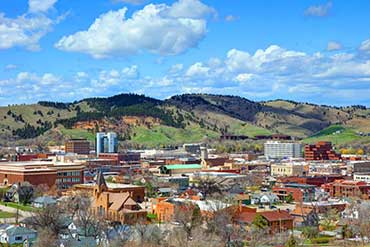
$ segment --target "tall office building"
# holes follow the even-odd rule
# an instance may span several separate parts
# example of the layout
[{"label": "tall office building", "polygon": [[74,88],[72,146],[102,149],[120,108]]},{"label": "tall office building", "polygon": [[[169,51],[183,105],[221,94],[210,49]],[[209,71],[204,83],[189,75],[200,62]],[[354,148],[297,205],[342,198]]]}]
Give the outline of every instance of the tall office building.
[{"label": "tall office building", "polygon": [[300,143],[287,142],[269,141],[264,144],[264,153],[265,157],[273,159],[294,158],[298,158],[302,157],[302,153],[301,151],[302,147]]},{"label": "tall office building", "polygon": [[102,132],[98,132],[96,135],[96,155],[98,155],[101,153],[117,153],[118,151],[118,143],[117,134],[113,132],[106,133]]}]

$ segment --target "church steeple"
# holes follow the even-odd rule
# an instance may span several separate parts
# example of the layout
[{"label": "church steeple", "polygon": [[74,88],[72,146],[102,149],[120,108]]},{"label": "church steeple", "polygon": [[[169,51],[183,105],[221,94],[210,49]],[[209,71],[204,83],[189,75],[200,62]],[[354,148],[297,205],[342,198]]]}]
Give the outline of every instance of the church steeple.
[{"label": "church steeple", "polygon": [[100,170],[97,175],[96,182],[96,186],[95,191],[96,193],[100,193],[107,189],[108,188],[103,174]]}]

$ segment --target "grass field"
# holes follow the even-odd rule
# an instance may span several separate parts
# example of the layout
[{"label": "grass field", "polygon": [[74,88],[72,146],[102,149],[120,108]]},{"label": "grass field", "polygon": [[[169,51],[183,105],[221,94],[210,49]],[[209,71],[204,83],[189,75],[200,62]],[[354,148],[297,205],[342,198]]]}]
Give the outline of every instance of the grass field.
[{"label": "grass field", "polygon": [[9,207],[15,208],[23,211],[27,211],[31,212],[36,210],[36,209],[28,205],[24,205],[12,202],[2,202],[1,200],[0,205],[3,205]]},{"label": "grass field", "polygon": [[172,127],[160,125],[161,126],[156,126],[151,129],[144,127],[138,127],[134,128],[134,134],[131,141],[154,147],[160,145],[179,144],[189,142],[199,142],[206,138],[213,139],[219,137],[219,134],[213,131],[203,129],[198,126],[189,126],[184,129],[180,129]]},{"label": "grass field", "polygon": [[262,128],[246,123],[240,122],[236,122],[231,125],[230,128],[229,132],[234,134],[237,135],[245,135],[251,137],[253,137],[257,135],[268,135],[273,134],[269,130]]},{"label": "grass field", "polygon": [[0,217],[1,219],[6,218],[14,218],[16,215],[13,213],[8,212],[0,211]]},{"label": "grass field", "polygon": [[[326,128],[310,137],[303,140],[302,142],[305,143],[314,143],[320,141],[329,141],[336,145],[338,145],[350,143],[355,141],[359,141],[370,142],[370,137],[363,137],[358,135],[355,130],[350,128],[346,128],[340,125],[334,125],[327,128]],[[335,132],[339,131],[339,133]]]},{"label": "grass field", "polygon": [[93,142],[95,141],[95,137],[94,134],[86,130],[82,129],[67,129],[63,127],[59,127],[61,128],[59,129],[63,135],[68,137],[71,138],[85,138],[91,142]]}]

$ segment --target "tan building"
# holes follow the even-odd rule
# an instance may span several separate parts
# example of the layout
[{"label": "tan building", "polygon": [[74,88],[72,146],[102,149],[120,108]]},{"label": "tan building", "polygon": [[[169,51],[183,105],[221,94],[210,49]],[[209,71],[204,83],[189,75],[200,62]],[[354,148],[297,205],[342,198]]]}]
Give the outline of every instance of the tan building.
[{"label": "tan building", "polygon": [[133,224],[140,220],[146,220],[147,211],[142,209],[141,208],[138,203],[134,201],[132,197],[133,193],[116,191],[117,192],[110,192],[103,176],[102,173],[98,173],[97,181],[93,189],[93,211],[98,215],[105,218],[110,221],[117,222],[124,224]]},{"label": "tan building", "polygon": [[293,163],[282,163],[272,164],[271,167],[271,176],[279,177],[290,176],[302,176],[306,174],[307,173],[306,169],[307,170],[306,164],[302,163],[297,163],[291,162]]}]

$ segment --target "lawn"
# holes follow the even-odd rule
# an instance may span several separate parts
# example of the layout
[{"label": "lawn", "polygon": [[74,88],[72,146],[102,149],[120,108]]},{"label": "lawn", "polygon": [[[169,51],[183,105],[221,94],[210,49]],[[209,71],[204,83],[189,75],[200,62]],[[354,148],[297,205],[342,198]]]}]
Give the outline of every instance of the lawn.
[{"label": "lawn", "polygon": [[16,215],[13,213],[2,211],[0,211],[0,219],[5,218],[14,218]]},{"label": "lawn", "polygon": [[0,205],[3,205],[9,207],[15,208],[24,211],[28,211],[30,212],[33,211],[37,210],[29,205],[25,205],[12,202],[2,202],[1,200]]}]

